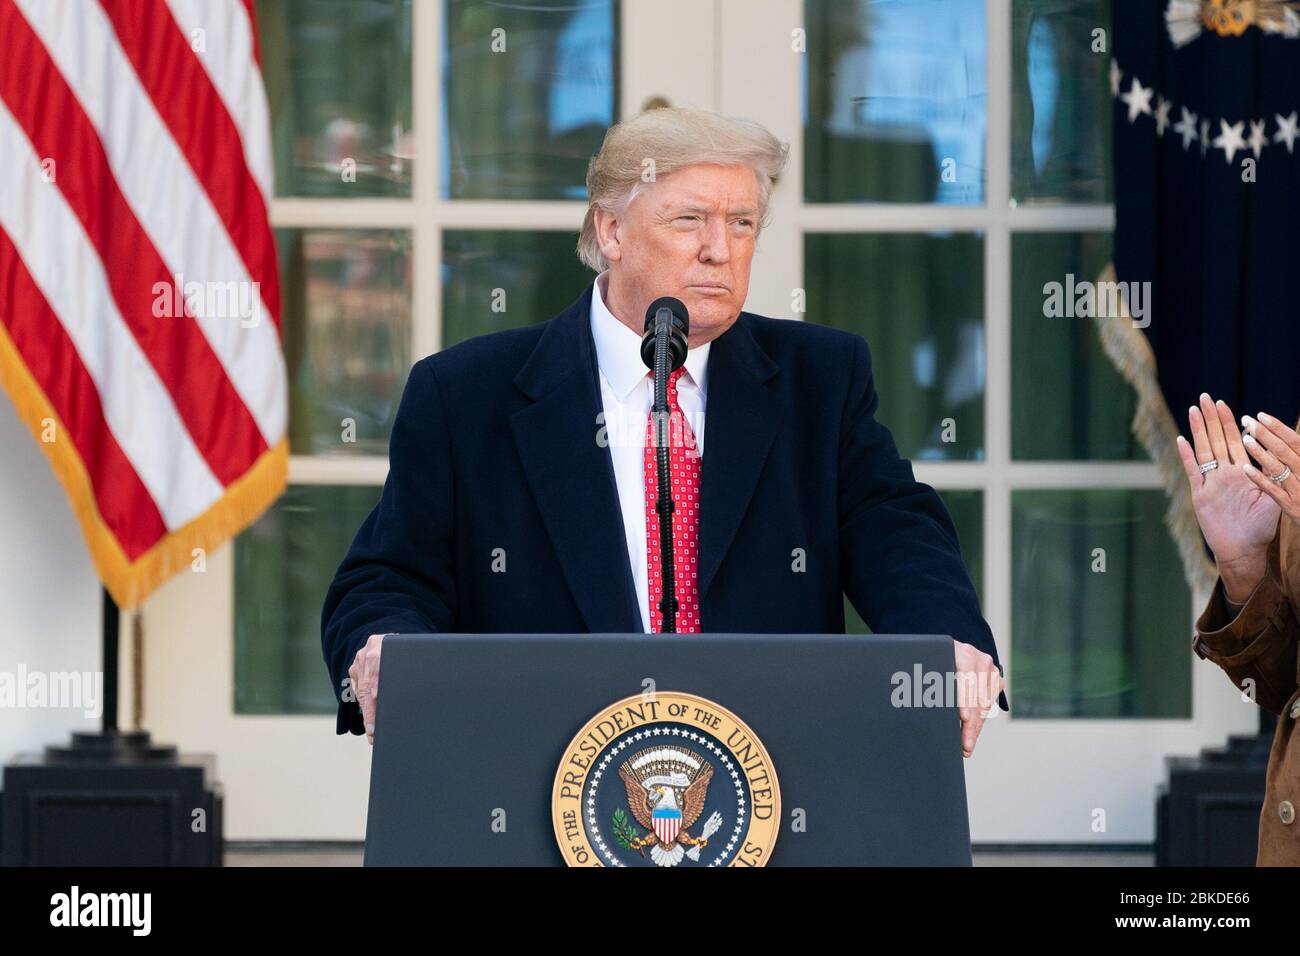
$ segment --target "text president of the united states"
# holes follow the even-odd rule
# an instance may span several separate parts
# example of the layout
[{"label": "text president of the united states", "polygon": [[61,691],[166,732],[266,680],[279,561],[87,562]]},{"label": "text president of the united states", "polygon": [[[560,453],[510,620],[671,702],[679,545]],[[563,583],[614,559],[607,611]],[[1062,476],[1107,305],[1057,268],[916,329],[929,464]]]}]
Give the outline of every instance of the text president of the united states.
[{"label": "text president of the united states", "polygon": [[380,501],[364,522],[328,590],[322,614],[323,651],[340,701],[337,731],[374,734],[383,635],[395,633],[660,632],[655,455],[645,453],[654,382],[639,353],[647,307],[663,295],[678,298],[689,310],[688,358],[668,381],[678,632],[843,633],[845,594],[875,633],[940,634],[954,639],[962,748],[968,756],[1002,684],[995,645],[962,559],[954,526],[935,490],[919,482],[876,416],[878,401],[867,343],[859,336],[809,321],[768,318],[744,311],[752,258],[788,148],[758,124],[697,110],[664,108],[643,112],[610,129],[587,174],[589,201],[577,253],[598,275],[566,310],[545,322],[473,338],[414,364],[390,436],[390,468]]}]

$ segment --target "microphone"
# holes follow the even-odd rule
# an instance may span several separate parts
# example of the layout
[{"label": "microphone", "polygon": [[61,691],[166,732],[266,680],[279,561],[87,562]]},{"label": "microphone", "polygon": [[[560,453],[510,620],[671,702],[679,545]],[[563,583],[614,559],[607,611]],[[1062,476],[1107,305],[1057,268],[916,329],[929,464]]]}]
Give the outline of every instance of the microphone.
[{"label": "microphone", "polygon": [[687,307],[678,298],[665,296],[652,301],[645,314],[644,331],[641,347],[641,357],[649,369],[655,370],[654,357],[657,337],[662,329],[667,337],[669,360],[668,372],[674,371],[685,362],[687,351],[687,338],[689,330],[689,315]]},{"label": "microphone", "polygon": [[674,297],[666,296],[654,300],[647,309],[641,351],[642,360],[652,370],[654,378],[654,399],[652,411],[656,460],[657,494],[655,510],[659,520],[661,596],[658,606],[663,618],[661,633],[675,633],[678,604],[675,592],[675,575],[672,528],[672,516],[676,508],[671,496],[669,445],[669,412],[667,394],[667,381],[670,373],[681,367],[686,360],[689,313],[684,303]]}]

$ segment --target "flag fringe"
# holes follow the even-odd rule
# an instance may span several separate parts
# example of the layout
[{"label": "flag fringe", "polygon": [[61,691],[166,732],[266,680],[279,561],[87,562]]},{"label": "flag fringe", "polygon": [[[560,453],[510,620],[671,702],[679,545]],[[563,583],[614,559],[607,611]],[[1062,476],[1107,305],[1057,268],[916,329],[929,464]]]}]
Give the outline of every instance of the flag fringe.
[{"label": "flag fringe", "polygon": [[283,439],[263,453],[247,472],[227,487],[223,495],[201,515],[167,535],[134,561],[130,561],[98,510],[94,490],[81,457],[71,441],[41,441],[41,435],[46,419],[54,422],[59,435],[67,432],[45,393],[23,361],[5,326],[0,322],[0,385],[13,401],[19,418],[30,430],[67,495],[100,578],[116,603],[124,610],[134,609],[172,575],[195,564],[194,549],[201,549],[205,558],[256,520],[286,488],[288,471],[288,441]]},{"label": "flag fringe", "polygon": [[[1155,356],[1145,335],[1134,326],[1123,297],[1119,297],[1120,317],[1094,315],[1104,352],[1136,392],[1138,401],[1130,429],[1154,461],[1169,499],[1164,521],[1178,548],[1187,582],[1195,594],[1210,592],[1218,573],[1206,554],[1199,525],[1192,505],[1189,486],[1176,445],[1179,430],[1160,389]],[[1097,281],[1098,285],[1117,281],[1113,260],[1104,268]]]}]

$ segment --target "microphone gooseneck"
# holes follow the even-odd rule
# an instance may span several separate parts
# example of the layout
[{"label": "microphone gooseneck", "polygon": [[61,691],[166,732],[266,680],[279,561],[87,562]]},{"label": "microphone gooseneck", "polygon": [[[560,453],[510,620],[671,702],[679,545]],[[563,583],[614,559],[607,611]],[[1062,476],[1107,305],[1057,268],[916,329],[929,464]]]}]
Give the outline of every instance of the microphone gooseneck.
[{"label": "microphone gooseneck", "polygon": [[675,633],[678,602],[675,591],[675,573],[672,528],[672,517],[676,508],[671,496],[669,428],[670,417],[667,393],[669,375],[686,362],[689,314],[685,304],[673,297],[662,297],[652,302],[647,310],[641,349],[642,359],[654,374],[654,399],[652,407],[656,460],[657,494],[655,509],[659,522],[661,594],[659,605],[663,620],[661,633]]}]

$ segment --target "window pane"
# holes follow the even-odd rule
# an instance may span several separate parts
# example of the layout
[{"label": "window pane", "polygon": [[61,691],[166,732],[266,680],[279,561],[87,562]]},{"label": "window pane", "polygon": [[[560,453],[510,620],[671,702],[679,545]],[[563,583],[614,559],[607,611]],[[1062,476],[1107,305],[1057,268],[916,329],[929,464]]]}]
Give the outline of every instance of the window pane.
[{"label": "window pane", "polygon": [[570,305],[594,278],[593,272],[576,258],[577,233],[540,231],[449,230],[443,236],[442,344],[444,348],[476,335],[546,321]]},{"label": "window pane", "polygon": [[1012,235],[1012,454],[1017,460],[1145,460],[1148,456],[1129,428],[1136,408],[1136,394],[1105,355],[1094,317],[1078,314],[1086,310],[1079,296],[1086,283],[1094,282],[1111,258],[1110,234],[1033,234]]},{"label": "window pane", "polygon": [[409,234],[393,230],[311,230],[277,230],[284,300],[284,344],[290,387],[290,446],[293,454],[385,454],[396,406],[411,360],[411,246]]},{"label": "window pane", "polygon": [[[976,490],[942,490],[940,494],[957,530],[961,553],[976,589],[982,596],[983,580],[983,493]],[[858,614],[846,595],[844,602],[846,626],[846,633],[855,634],[871,633],[869,629]]]},{"label": "window pane", "polygon": [[[1110,4],[1104,0],[1013,0],[1012,118],[1012,201],[1098,203],[1113,199],[1111,168],[1111,104],[1109,96]],[[1104,37],[1094,37],[1096,30],[1106,31]]]},{"label": "window pane", "polygon": [[290,486],[274,506],[235,541],[235,712],[241,714],[333,714],[337,705],[321,654],[320,618],[326,590],[361,523],[380,498],[380,486]]},{"label": "window pane", "polygon": [[442,146],[442,196],[456,198],[586,199],[585,179],[588,161],[599,149],[607,129],[614,123],[618,100],[618,4],[612,0],[536,0],[530,3],[510,4],[481,0],[444,0]]},{"label": "window pane", "polygon": [[850,202],[879,201],[978,204],[983,201],[987,86],[986,82],[984,0],[805,0],[807,47],[804,82],[805,156],[804,194],[808,202]]},{"label": "window pane", "polygon": [[1017,718],[1188,718],[1191,706],[1190,597],[1178,552],[1163,523],[1168,500],[1160,490],[1027,490],[1012,492],[1013,594],[1010,700]]},{"label": "window pane", "polygon": [[276,196],[410,196],[414,139],[412,132],[411,0],[257,0],[257,11],[264,77],[270,109],[275,159]]},{"label": "window pane", "polygon": [[879,419],[891,429],[902,456],[924,460],[977,460],[983,458],[983,400],[985,381],[983,306],[983,237],[978,235],[866,234],[807,234],[805,240],[806,319],[861,334],[870,346],[876,388],[880,397]]}]

